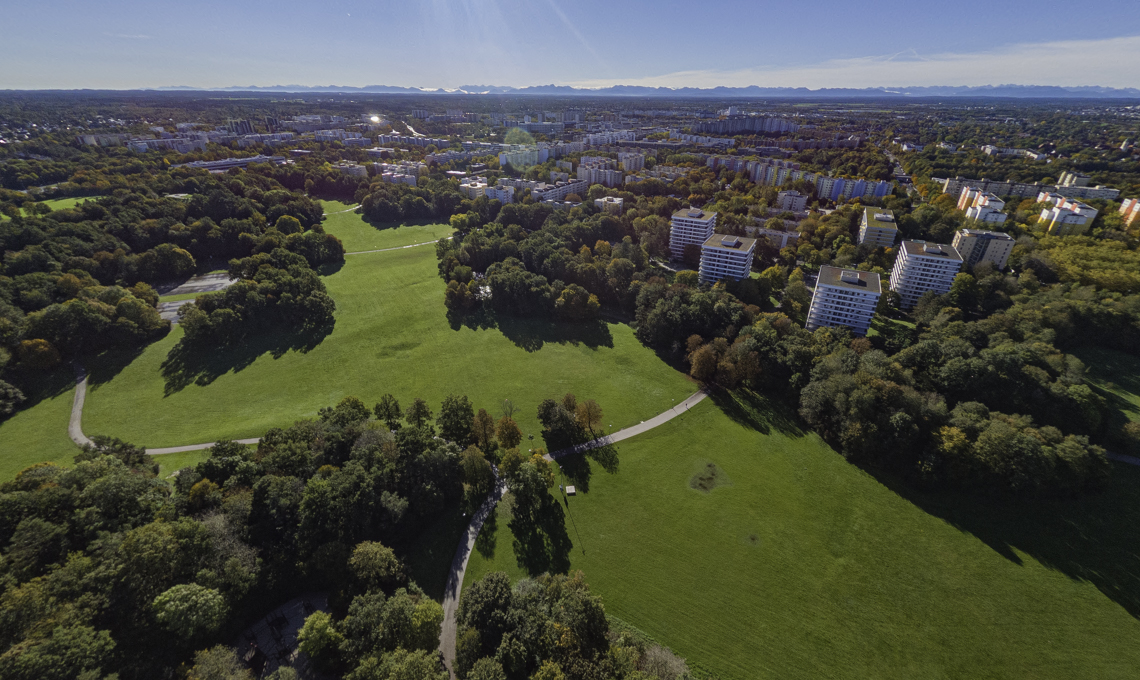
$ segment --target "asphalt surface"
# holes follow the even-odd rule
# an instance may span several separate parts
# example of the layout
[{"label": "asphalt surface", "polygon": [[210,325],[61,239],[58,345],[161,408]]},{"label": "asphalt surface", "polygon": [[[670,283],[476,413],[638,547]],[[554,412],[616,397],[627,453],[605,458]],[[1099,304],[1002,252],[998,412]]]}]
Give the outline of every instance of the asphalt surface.
[{"label": "asphalt surface", "polygon": [[[238,279],[231,279],[226,272],[219,272],[192,277],[181,284],[162,286],[156,289],[160,296],[196,294],[219,291],[234,283]],[[178,310],[184,305],[192,303],[193,299],[171,302],[160,302],[157,308],[162,318],[173,322],[178,321]]]}]

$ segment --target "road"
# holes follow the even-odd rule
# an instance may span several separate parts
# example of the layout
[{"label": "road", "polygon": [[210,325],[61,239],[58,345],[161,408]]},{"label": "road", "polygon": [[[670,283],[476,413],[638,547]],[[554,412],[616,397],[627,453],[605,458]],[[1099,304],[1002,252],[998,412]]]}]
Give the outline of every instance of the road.
[{"label": "road", "polygon": [[[238,279],[231,279],[227,272],[217,272],[193,277],[180,284],[161,286],[156,289],[160,296],[198,294],[219,291],[233,284]],[[177,312],[184,305],[192,303],[192,299],[169,302],[159,302],[158,309],[161,317],[174,322],[178,320]]]}]

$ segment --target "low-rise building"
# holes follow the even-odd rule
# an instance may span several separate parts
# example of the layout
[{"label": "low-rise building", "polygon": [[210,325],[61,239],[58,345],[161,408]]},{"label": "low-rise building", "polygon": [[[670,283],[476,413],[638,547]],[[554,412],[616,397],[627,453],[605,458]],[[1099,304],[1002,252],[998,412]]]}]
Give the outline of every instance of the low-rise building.
[{"label": "low-rise building", "polygon": [[692,245],[701,246],[712,236],[715,228],[717,214],[713,212],[706,212],[698,208],[684,208],[673,213],[671,221],[669,248],[673,259],[681,259],[686,245]]},{"label": "low-rise building", "polygon": [[900,246],[898,255],[890,277],[890,289],[900,295],[902,309],[912,309],[924,293],[931,291],[939,295],[949,292],[954,279],[962,267],[963,259],[953,246],[919,241],[910,241],[904,240]]},{"label": "low-rise building", "polygon": [[879,274],[827,266],[821,266],[806,321],[806,328],[811,331],[821,327],[848,327],[855,335],[866,335],[869,328],[882,292]]},{"label": "low-rise building", "polygon": [[594,201],[595,206],[605,212],[621,214],[623,210],[624,199],[620,197],[605,196]]},{"label": "low-rise building", "polygon": [[962,258],[966,265],[973,266],[981,262],[991,262],[998,271],[1004,269],[1015,243],[1015,239],[1008,234],[990,231],[971,229],[963,229],[956,232],[952,245]]},{"label": "low-rise building", "polygon": [[866,207],[864,212],[859,233],[859,243],[879,247],[889,248],[893,246],[897,231],[894,214],[891,210],[872,207]]},{"label": "low-rise building", "polygon": [[778,193],[777,204],[781,210],[795,212],[805,212],[807,207],[808,196],[801,194],[797,191],[783,191]]},{"label": "low-rise building", "polygon": [[723,279],[739,280],[750,276],[757,239],[718,234],[713,234],[701,245],[701,256],[699,268],[699,278],[702,283],[715,283]]},{"label": "low-rise building", "polygon": [[[488,186],[486,177],[480,176],[466,178],[459,183],[459,191],[469,199],[474,200],[485,195]],[[512,191],[513,197],[513,187],[509,187]]]}]

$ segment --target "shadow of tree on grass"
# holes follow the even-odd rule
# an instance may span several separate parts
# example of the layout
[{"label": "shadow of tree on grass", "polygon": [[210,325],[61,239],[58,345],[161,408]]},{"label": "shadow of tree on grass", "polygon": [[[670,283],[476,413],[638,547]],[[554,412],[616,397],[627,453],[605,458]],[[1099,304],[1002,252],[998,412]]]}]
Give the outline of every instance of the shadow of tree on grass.
[{"label": "shadow of tree on grass", "polygon": [[494,557],[497,541],[497,509],[493,509],[487,517],[479,534],[476,539],[474,547],[477,552],[485,558],[490,559]]},{"label": "shadow of tree on grass", "polygon": [[566,529],[565,512],[552,495],[545,495],[543,505],[535,511],[533,515],[516,514],[508,524],[514,537],[512,543],[518,566],[533,577],[543,573],[567,573],[570,565],[569,554],[573,547]]},{"label": "shadow of tree on grass", "polygon": [[792,406],[783,400],[765,395],[746,388],[739,388],[733,391],[715,390],[710,391],[710,398],[722,412],[735,422],[767,436],[774,430],[787,436],[799,437],[804,436],[806,432]]},{"label": "shadow of tree on grass", "polygon": [[529,352],[539,351],[547,343],[557,344],[584,345],[592,350],[600,347],[613,348],[613,337],[608,324],[601,320],[578,322],[559,321],[543,317],[520,317],[497,313],[485,307],[480,307],[465,313],[447,311],[447,318],[452,331],[465,327],[474,330],[498,329],[503,335],[517,346]]},{"label": "shadow of tree on grass", "polygon": [[1030,556],[1048,568],[1058,571],[1075,580],[1088,582],[1135,617],[1140,619],[1140,467],[1113,462],[1111,481],[1104,492],[1073,499],[1013,498],[990,498],[949,491],[928,491],[920,489],[891,473],[867,467],[862,468],[893,491],[927,513],[940,518],[959,529],[971,533],[996,552],[1017,565],[1024,563],[1019,552]]},{"label": "shadow of tree on grass", "polygon": [[184,337],[171,349],[160,368],[165,382],[164,394],[168,396],[194,384],[201,386],[208,385],[221,376],[231,371],[238,372],[246,368],[263,354],[269,354],[276,359],[291,351],[306,353],[317,347],[332,331],[335,325],[335,321],[320,327],[292,332],[270,331],[252,335],[240,341],[224,346],[189,343]]}]

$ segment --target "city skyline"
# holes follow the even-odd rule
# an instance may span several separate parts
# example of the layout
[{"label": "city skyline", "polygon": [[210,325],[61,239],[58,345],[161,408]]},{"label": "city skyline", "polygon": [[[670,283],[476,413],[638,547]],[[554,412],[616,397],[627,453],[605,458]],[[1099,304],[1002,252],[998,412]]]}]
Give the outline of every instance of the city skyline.
[{"label": "city skyline", "polygon": [[720,1],[705,3],[697,10],[677,2],[609,4],[585,0],[569,8],[549,0],[442,0],[404,5],[331,0],[316,14],[306,5],[254,3],[237,5],[195,0],[157,12],[154,5],[130,0],[108,8],[61,0],[13,7],[6,14],[8,30],[0,55],[7,67],[0,76],[0,89],[127,89],[181,86],[200,88],[287,85],[392,86],[451,89],[474,83],[514,87],[554,84],[590,88],[624,85],[664,87],[875,87],[1025,85],[1140,87],[1140,21],[1130,3],[1112,0],[1097,7],[1113,21],[1058,23],[1072,6],[1058,2],[989,4],[967,0],[951,13],[915,7],[855,13],[847,3],[824,0],[807,15],[797,6]]}]

